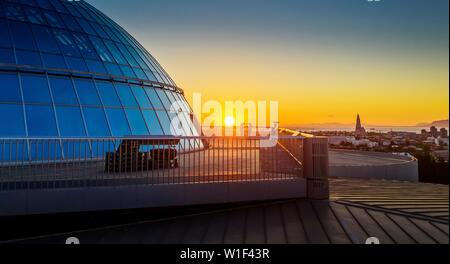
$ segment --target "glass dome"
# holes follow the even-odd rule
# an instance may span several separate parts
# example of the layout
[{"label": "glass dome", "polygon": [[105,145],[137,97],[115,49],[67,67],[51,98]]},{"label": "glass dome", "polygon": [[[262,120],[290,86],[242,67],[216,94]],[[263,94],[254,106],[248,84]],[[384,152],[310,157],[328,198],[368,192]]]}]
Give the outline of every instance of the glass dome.
[{"label": "glass dome", "polygon": [[47,0],[0,0],[0,138],[69,137],[119,137],[131,135],[174,135],[170,121],[175,114],[182,117],[180,124],[184,136],[199,136],[192,125],[192,110],[183,95],[183,91],[179,88],[150,53],[122,28],[105,15],[85,1]]}]

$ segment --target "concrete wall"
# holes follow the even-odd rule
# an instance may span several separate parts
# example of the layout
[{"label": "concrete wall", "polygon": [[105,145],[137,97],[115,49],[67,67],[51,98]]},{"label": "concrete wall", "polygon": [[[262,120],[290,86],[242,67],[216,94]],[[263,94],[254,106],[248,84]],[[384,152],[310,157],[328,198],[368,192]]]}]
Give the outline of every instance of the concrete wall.
[{"label": "concrete wall", "polygon": [[415,182],[419,182],[418,167],[418,161],[415,159],[409,159],[409,161],[401,162],[396,164],[376,165],[347,166],[329,166],[329,177],[344,177],[365,178],[384,179],[391,180],[395,180]]},{"label": "concrete wall", "polygon": [[307,195],[307,186],[306,179],[299,178],[291,180],[281,180],[215,183],[193,184],[153,185],[143,185],[125,186],[57,189],[4,191],[0,192],[0,216],[40,214],[110,210],[159,207],[207,204],[217,204],[233,202],[301,198]]}]

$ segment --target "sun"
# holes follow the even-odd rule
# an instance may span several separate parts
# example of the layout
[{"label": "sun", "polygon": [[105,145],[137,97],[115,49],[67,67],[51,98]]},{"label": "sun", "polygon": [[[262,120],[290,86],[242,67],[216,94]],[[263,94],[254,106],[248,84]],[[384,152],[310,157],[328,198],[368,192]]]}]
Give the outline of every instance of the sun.
[{"label": "sun", "polygon": [[226,126],[230,126],[228,127],[234,126],[235,122],[235,118],[231,116],[227,116],[229,117],[226,117],[224,121],[225,125]]}]

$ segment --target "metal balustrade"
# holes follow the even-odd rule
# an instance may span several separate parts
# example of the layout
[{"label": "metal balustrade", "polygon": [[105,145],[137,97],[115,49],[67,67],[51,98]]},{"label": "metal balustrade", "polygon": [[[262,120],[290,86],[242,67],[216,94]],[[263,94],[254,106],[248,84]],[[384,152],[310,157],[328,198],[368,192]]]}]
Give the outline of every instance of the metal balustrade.
[{"label": "metal balustrade", "polygon": [[134,136],[119,138],[63,138],[51,139],[47,138],[35,139],[28,138],[18,139],[6,138],[0,139],[0,191],[108,186],[134,185],[138,184],[155,185],[263,181],[304,178],[304,137],[280,136],[276,144],[270,147],[263,146],[262,141],[269,138],[263,137],[159,137],[152,136],[144,137]]}]

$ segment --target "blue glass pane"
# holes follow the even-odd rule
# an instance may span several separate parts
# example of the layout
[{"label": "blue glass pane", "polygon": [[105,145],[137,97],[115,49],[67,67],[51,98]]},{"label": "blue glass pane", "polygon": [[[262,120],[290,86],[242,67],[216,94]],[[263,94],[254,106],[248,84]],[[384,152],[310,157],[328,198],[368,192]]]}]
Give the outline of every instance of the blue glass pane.
[{"label": "blue glass pane", "polygon": [[171,130],[171,121],[170,121],[168,116],[166,112],[164,111],[156,111],[158,118],[160,121],[162,127],[165,134],[166,135],[173,135],[172,131]]},{"label": "blue glass pane", "polygon": [[86,65],[84,60],[80,58],[70,57],[65,57],[68,65],[69,69],[80,71],[84,71],[87,72],[88,70],[87,66]]},{"label": "blue glass pane", "polygon": [[126,114],[128,118],[128,120],[132,129],[133,135],[149,135],[146,125],[141,112],[139,109],[125,109]]},{"label": "blue glass pane", "polygon": [[151,88],[144,88],[149,98],[155,109],[164,109],[164,108],[157,94],[156,95],[155,89]]},{"label": "blue glass pane", "polygon": [[165,91],[166,94],[170,101],[172,106],[172,110],[178,111],[176,112],[184,111],[183,108],[178,101],[177,97],[176,99],[173,93],[169,91]]},{"label": "blue glass pane", "polygon": [[160,89],[156,89],[156,91],[163,104],[165,109],[168,110],[170,110],[171,106],[171,102],[168,100],[167,96],[164,91],[165,90]]},{"label": "blue glass pane", "polygon": [[39,137],[58,136],[55,119],[55,114],[52,106],[30,105],[26,105],[26,113],[27,121],[28,135],[32,137]]},{"label": "blue glass pane", "polygon": [[138,64],[131,54],[130,54],[125,46],[126,45],[120,44],[122,43],[117,43],[117,45],[122,54],[124,55],[130,65],[138,67],[139,66]]},{"label": "blue glass pane", "polygon": [[116,87],[118,93],[122,103],[124,107],[138,107],[138,105],[131,91],[129,86],[117,84]]},{"label": "blue glass pane", "polygon": [[103,108],[98,108],[84,107],[83,110],[84,116],[86,123],[87,128],[88,136],[94,137],[111,136],[108,126]]},{"label": "blue glass pane", "polygon": [[92,28],[88,22],[83,19],[77,19],[77,21],[80,25],[83,30],[88,34],[92,35],[96,35],[96,33]]},{"label": "blue glass pane", "polygon": [[52,5],[47,1],[49,0],[37,0],[38,5],[42,8],[49,9],[53,9]]},{"label": "blue glass pane", "polygon": [[59,55],[46,54],[42,54],[42,56],[43,62],[45,67],[53,68],[57,68],[66,69],[67,67],[63,57]]},{"label": "blue glass pane", "polygon": [[46,23],[46,22],[43,15],[39,9],[38,8],[34,8],[28,7],[26,8],[25,9],[25,13],[29,21],[32,23],[40,24],[45,25]]},{"label": "blue glass pane", "polygon": [[139,68],[133,68],[133,70],[135,73],[138,79],[141,79],[148,80],[148,79],[143,70]]},{"label": "blue glass pane", "polygon": [[49,78],[50,85],[52,92],[53,97],[55,104],[57,104],[78,105],[78,102],[72,82],[70,79],[54,78]]},{"label": "blue glass pane", "polygon": [[121,104],[113,85],[111,83],[97,82],[96,83],[96,84],[104,106],[117,107],[121,107]]},{"label": "blue glass pane", "polygon": [[9,47],[11,46],[11,42],[10,37],[8,31],[8,27],[6,22],[2,20],[0,20],[0,47]]},{"label": "blue glass pane", "polygon": [[43,52],[47,52],[60,53],[57,43],[50,28],[42,26],[32,26],[33,32],[40,50]]},{"label": "blue glass pane", "polygon": [[62,30],[54,30],[54,34],[63,54],[65,55],[74,56],[81,56],[72,38],[72,36],[69,32]]},{"label": "blue glass pane", "polygon": [[150,71],[150,70],[146,70],[143,72],[145,72],[149,80],[152,81],[156,82],[158,81],[153,73],[153,72]]},{"label": "blue glass pane", "polygon": [[120,69],[117,64],[109,63],[105,63],[105,67],[106,67],[109,74],[114,75],[118,75],[118,76],[122,75],[122,73]]},{"label": "blue glass pane", "polygon": [[128,64],[127,62],[120,52],[117,48],[115,44],[111,41],[107,40],[105,40],[105,43],[111,53],[116,61],[120,64]]},{"label": "blue glass pane", "polygon": [[127,66],[120,65],[120,67],[124,75],[125,76],[131,78],[136,78],[136,76],[133,71],[131,67]]},{"label": "blue glass pane", "polygon": [[89,36],[96,50],[100,57],[103,61],[112,62],[114,62],[112,56],[105,46],[100,38]]},{"label": "blue glass pane", "polygon": [[26,51],[17,50],[16,52],[17,60],[18,64],[23,65],[38,66],[42,66],[41,58],[39,53]]},{"label": "blue glass pane", "polygon": [[15,64],[15,60],[14,56],[13,51],[12,49],[0,49],[0,62],[4,63]]},{"label": "blue glass pane", "polygon": [[135,96],[141,108],[152,108],[152,106],[144,90],[144,88],[135,86],[132,86],[132,89]]},{"label": "blue glass pane", "polygon": [[2,113],[0,116],[0,137],[22,137],[26,136],[25,129],[23,111],[22,105],[16,104],[0,104],[0,113]]},{"label": "blue glass pane", "polygon": [[80,109],[79,107],[70,107],[56,106],[56,112],[61,136],[65,137],[86,136],[86,135]]},{"label": "blue glass pane", "polygon": [[88,67],[88,70],[91,72],[98,73],[107,74],[107,73],[104,67],[102,62],[94,60],[87,60],[85,61]]},{"label": "blue glass pane", "polygon": [[24,23],[18,22],[10,22],[10,28],[13,42],[16,48],[35,50],[36,49],[33,37],[30,29],[28,25]]},{"label": "blue glass pane", "polygon": [[153,135],[164,135],[163,131],[159,122],[154,111],[152,110],[144,110],[146,109],[142,110],[144,117],[148,127],[150,130],[150,134]]},{"label": "blue glass pane", "polygon": [[78,23],[76,21],[72,16],[68,15],[66,15],[62,14],[61,16],[63,20],[66,25],[70,30],[75,31],[82,32],[82,30]]},{"label": "blue glass pane", "polygon": [[110,108],[105,108],[110,123],[113,136],[118,137],[131,135],[131,132],[123,110],[122,109]]},{"label": "blue glass pane", "polygon": [[6,17],[10,19],[24,21],[25,23],[25,17],[23,12],[19,5],[7,4],[4,7],[5,18]]},{"label": "blue glass pane", "polygon": [[75,84],[76,88],[79,98],[81,104],[84,105],[100,106],[101,105],[100,100],[98,96],[97,91],[92,81],[76,80],[75,79]]},{"label": "blue glass pane", "polygon": [[48,86],[47,80],[45,77],[33,76],[23,75],[21,76],[23,95],[25,103],[44,103],[51,104],[52,102]]},{"label": "blue glass pane", "polygon": [[77,45],[83,56],[83,57],[93,59],[97,59],[99,58],[97,54],[89,40],[87,36],[81,33],[73,33],[73,35],[75,42]]},{"label": "blue glass pane", "polygon": [[19,83],[18,79],[17,74],[10,74],[0,73],[0,81],[2,89],[2,91],[0,94],[0,102],[20,102],[22,101],[20,92],[19,87]]},{"label": "blue glass pane", "polygon": [[54,26],[52,27],[64,28],[63,22],[62,21],[58,14],[58,13],[50,11],[43,11],[45,17],[49,25]]}]

